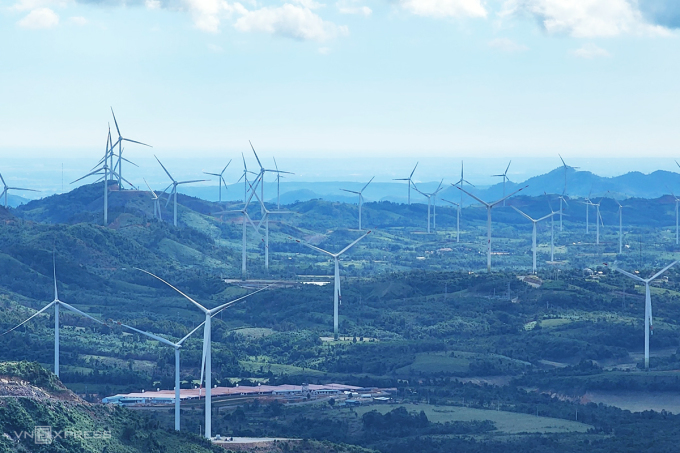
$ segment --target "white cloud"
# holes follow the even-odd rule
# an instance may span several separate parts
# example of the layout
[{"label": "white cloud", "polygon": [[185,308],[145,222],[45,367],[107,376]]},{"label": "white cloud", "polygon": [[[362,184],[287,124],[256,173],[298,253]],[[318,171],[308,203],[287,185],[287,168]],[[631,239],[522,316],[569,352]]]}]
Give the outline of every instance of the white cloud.
[{"label": "white cloud", "polygon": [[183,0],[186,9],[190,12],[195,26],[200,30],[212,33],[218,33],[221,25],[221,19],[226,18],[230,18],[235,12],[243,14],[248,11],[239,3],[231,4],[223,0]]},{"label": "white cloud", "polygon": [[489,41],[488,46],[495,49],[505,52],[510,53],[520,52],[528,50],[527,46],[516,43],[508,38],[497,38]]},{"label": "white cloud", "polygon": [[576,37],[609,37],[624,34],[664,34],[668,31],[662,27],[648,24],[644,20],[635,0],[506,0],[501,15],[518,14],[529,14],[538,20],[548,34],[564,34]]},{"label": "white cloud", "polygon": [[610,57],[611,55],[608,51],[595,45],[591,43],[586,43],[581,48],[570,51],[572,55],[579,58],[590,59],[602,57]]},{"label": "white cloud", "polygon": [[480,0],[400,0],[400,6],[413,14],[421,16],[436,17],[487,17],[487,12]]},{"label": "white cloud", "polygon": [[18,25],[23,28],[32,29],[45,29],[52,28],[58,25],[59,21],[59,16],[52,10],[48,8],[37,8],[32,11],[26,16],[18,22]]},{"label": "white cloud", "polygon": [[85,17],[79,16],[74,16],[69,19],[69,23],[70,21],[71,23],[79,26],[83,26],[87,24],[89,22],[88,21]]},{"label": "white cloud", "polygon": [[339,26],[331,22],[325,21],[309,9],[287,3],[279,7],[265,7],[255,10],[246,12],[235,22],[235,29],[244,32],[262,32],[302,40],[325,41],[348,34],[347,26]]},{"label": "white cloud", "polygon": [[292,2],[301,6],[308,9],[317,9],[322,7],[326,5],[313,1],[315,0],[292,0]]},{"label": "white cloud", "polygon": [[359,15],[368,16],[372,14],[372,10],[368,6],[362,5],[358,5],[356,0],[340,0],[335,4],[339,12],[343,14],[355,14]]},{"label": "white cloud", "polygon": [[59,7],[63,8],[69,5],[69,3],[73,3],[73,0],[20,0],[8,9],[16,11],[32,11],[41,8],[50,8]]},{"label": "white cloud", "polygon": [[144,3],[146,8],[150,10],[160,9],[162,5],[160,1],[158,0],[145,0]]}]

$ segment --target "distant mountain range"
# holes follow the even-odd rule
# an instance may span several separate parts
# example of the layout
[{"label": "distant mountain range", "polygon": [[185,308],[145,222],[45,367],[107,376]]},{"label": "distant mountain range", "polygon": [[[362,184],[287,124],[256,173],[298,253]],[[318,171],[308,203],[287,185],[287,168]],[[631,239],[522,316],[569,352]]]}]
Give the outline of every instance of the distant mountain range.
[{"label": "distant mountain range", "polygon": [[[600,197],[605,196],[619,199],[632,198],[656,198],[675,192],[680,193],[680,174],[661,170],[648,174],[633,172],[614,177],[602,177],[587,171],[577,171],[570,168],[566,174],[566,195],[572,197]],[[287,204],[315,199],[338,202],[358,203],[358,196],[343,191],[340,189],[360,190],[366,183],[348,182],[282,182],[280,186],[280,204]],[[563,167],[559,167],[548,173],[533,177],[523,182],[507,181],[505,189],[506,194],[528,185],[522,194],[537,196],[547,193],[560,194],[564,191],[565,179],[565,171]],[[408,198],[408,185],[404,182],[372,182],[364,192],[364,201],[386,201],[405,203]],[[468,191],[485,200],[496,200],[503,196],[503,183],[499,183],[491,186],[465,187]],[[180,189],[185,194],[216,202],[218,193],[217,187],[193,187],[187,186]],[[458,178],[443,181],[443,188],[438,197],[455,201],[460,200],[460,192],[450,184]],[[240,184],[231,184],[223,194],[223,200],[235,201],[243,199],[244,186]],[[277,186],[275,182],[266,182],[265,187],[265,197],[267,201],[276,203],[277,198]],[[421,191],[428,193],[435,191],[440,182],[416,182]],[[426,203],[427,199],[411,188],[411,201],[418,203]],[[465,197],[465,204],[470,204],[475,200]]]}]

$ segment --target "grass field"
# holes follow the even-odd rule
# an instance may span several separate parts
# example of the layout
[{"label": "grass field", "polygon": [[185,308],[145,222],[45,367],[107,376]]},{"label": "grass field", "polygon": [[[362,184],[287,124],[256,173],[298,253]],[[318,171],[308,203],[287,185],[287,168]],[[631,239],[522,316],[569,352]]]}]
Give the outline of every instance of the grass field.
[{"label": "grass field", "polygon": [[431,373],[443,372],[446,373],[465,373],[469,371],[470,360],[474,354],[457,352],[453,358],[449,353],[417,353],[414,363],[396,370],[398,374],[410,374],[414,372]]},{"label": "grass field", "polygon": [[[592,426],[574,421],[510,412],[478,409],[453,406],[438,406],[423,404],[403,404],[408,411],[424,411],[431,422],[440,423],[460,421],[479,421],[488,420],[494,423],[499,433],[508,434],[531,433],[554,433],[577,432],[587,432]],[[395,409],[398,405],[370,405],[356,408],[355,410],[360,416],[372,410],[376,410],[381,413],[385,413]]]},{"label": "grass field", "polygon": [[326,373],[320,371],[307,368],[298,367],[293,365],[276,364],[263,362],[249,361],[240,361],[240,365],[246,370],[251,371],[257,371],[261,368],[266,371],[270,370],[273,374],[280,374],[297,375],[301,374],[318,376],[322,376]]}]

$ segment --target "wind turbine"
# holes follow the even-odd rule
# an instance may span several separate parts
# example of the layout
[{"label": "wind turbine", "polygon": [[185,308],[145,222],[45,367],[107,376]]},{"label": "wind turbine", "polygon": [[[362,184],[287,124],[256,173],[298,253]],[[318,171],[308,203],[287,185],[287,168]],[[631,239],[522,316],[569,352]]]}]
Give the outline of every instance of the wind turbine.
[{"label": "wind turbine", "polygon": [[122,160],[126,160],[122,156],[123,149],[122,146],[122,142],[125,141],[138,144],[149,147],[152,146],[141,142],[122,137],[114,112],[111,106],[111,110],[118,135],[118,139],[111,147],[112,150],[118,145],[119,148],[118,159],[116,166],[118,170],[118,178],[119,188],[123,189],[122,188]]},{"label": "wind turbine", "polygon": [[176,343],[174,343],[164,338],[148,332],[142,331],[131,326],[119,322],[118,324],[125,328],[146,336],[166,345],[173,347],[175,352],[175,430],[180,431],[180,349],[183,343],[200,328],[206,323],[204,322],[201,323],[188,334]]},{"label": "wind turbine", "polygon": [[55,313],[54,318],[55,322],[54,327],[55,344],[54,353],[54,374],[59,378],[59,329],[60,307],[63,307],[73,312],[81,315],[100,324],[105,325],[105,323],[87,314],[64,302],[59,300],[56,276],[56,263],[53,255],[54,296],[54,300],[25,320],[16,326],[3,333],[2,335],[10,333],[45,311],[54,306]]},{"label": "wind turbine", "polygon": [[[472,187],[476,187],[464,178],[464,164],[462,160],[461,162],[461,176],[460,180],[453,184],[459,186],[462,190],[464,183],[466,183]],[[460,195],[460,201],[458,205],[458,219],[460,219],[462,207],[463,207],[463,192],[461,192]]]},{"label": "wind turbine", "polygon": [[[513,209],[532,222],[533,226],[532,233],[532,255],[533,259],[532,264],[532,271],[535,275],[537,271],[537,245],[536,241],[537,229],[537,224],[542,221],[546,219],[554,216],[555,212],[552,212],[549,214],[537,219],[534,219],[527,214],[520,210],[514,206],[512,206]],[[551,247],[552,245],[552,239],[551,241]]]},{"label": "wind turbine", "polygon": [[363,196],[363,192],[368,186],[372,181],[374,178],[373,176],[366,185],[359,191],[354,191],[346,189],[339,189],[346,192],[353,193],[359,195],[359,231],[363,230],[362,229],[362,212]]},{"label": "wind turbine", "polygon": [[38,190],[22,188],[14,187],[10,187],[6,184],[4,179],[0,173],[0,180],[1,180],[4,187],[2,192],[0,193],[0,197],[4,196],[4,206],[7,210],[8,206],[8,191],[10,190],[29,191],[38,192]]},{"label": "wind turbine", "polygon": [[103,209],[104,213],[104,226],[108,225],[108,186],[109,176],[116,176],[120,178],[119,181],[121,180],[126,182],[132,186],[131,182],[119,177],[121,176],[108,166],[109,155],[113,155],[113,149],[111,145],[111,138],[110,127],[109,129],[104,156],[97,165],[102,165],[98,169],[96,165],[91,172],[69,183],[73,184],[90,176],[97,175],[103,175],[99,180],[103,180],[104,184],[104,196],[103,194],[104,205]]},{"label": "wind turbine", "polygon": [[431,202],[434,197],[436,201],[436,195],[442,190],[443,178],[436,190],[432,193],[425,193],[419,190],[413,182],[411,183],[416,191],[427,198],[428,202],[428,207],[427,228],[427,233],[430,233],[430,216]]},{"label": "wind turbine", "polygon": [[562,195],[559,196],[560,206],[559,211],[560,215],[559,217],[560,223],[559,225],[561,233],[563,230],[563,219],[562,221],[563,213],[563,203],[567,205],[568,206],[567,198],[564,191],[563,191]]},{"label": "wind turbine", "polygon": [[[460,209],[457,209],[457,233],[456,242],[459,242],[460,236]],[[441,200],[455,206],[459,207],[461,206],[457,203],[444,199]]]},{"label": "wind turbine", "polygon": [[174,179],[158,158],[154,156],[157,160],[168,176],[172,181],[170,185],[165,188],[163,192],[164,194],[172,185],[172,190],[167,199],[166,206],[170,203],[171,198],[175,197],[174,198],[173,223],[176,228],[177,224],[177,186],[179,185],[198,182],[202,182],[207,180],[197,180],[181,181],[179,182]]},{"label": "wind turbine", "polygon": [[413,184],[412,177],[417,167],[419,162],[417,162],[414,168],[410,174],[408,178],[402,178],[394,179],[392,180],[401,181],[408,181],[408,203],[410,206],[411,202],[411,198],[410,196],[411,188],[411,184]]},{"label": "wind turbine", "polygon": [[220,173],[216,173],[202,172],[205,174],[218,177],[219,191],[219,201],[217,202],[221,203],[222,201],[221,192],[222,185],[224,182],[225,190],[227,190],[227,184],[223,177],[223,175],[226,170],[230,164],[232,160],[229,161],[229,162]]},{"label": "wind turbine", "polygon": [[162,217],[160,204],[160,200],[158,196],[151,188],[146,180],[144,178],[144,181],[152,195],[153,202],[154,206],[154,218],[157,218],[162,221]]},{"label": "wind turbine", "polygon": [[586,205],[587,207],[587,211],[586,211],[588,214],[588,206],[595,206],[596,208],[596,244],[599,245],[600,243],[600,224],[601,222],[603,226],[602,216],[601,218],[600,210],[600,206],[602,199],[597,203],[593,203],[590,199],[587,199]]},{"label": "wind turbine", "polygon": [[[260,168],[260,172],[258,178],[256,178],[254,189],[257,189],[257,185],[260,184],[260,188],[261,194],[260,199],[264,201],[264,176],[265,172],[274,172],[280,175],[281,173],[288,174],[294,174],[290,172],[277,170],[279,168],[273,169],[268,169],[264,168],[250,140],[249,139],[249,143],[257,161]],[[262,204],[261,214],[264,215],[264,208]]]},{"label": "wind turbine", "polygon": [[280,171],[279,171],[277,163],[275,158],[273,157],[274,162],[277,175],[276,177],[277,187],[277,209],[280,209],[280,179],[283,178]]},{"label": "wind turbine", "polygon": [[202,370],[205,369],[205,437],[210,440],[211,436],[211,392],[212,385],[211,344],[211,320],[213,316],[228,307],[242,300],[268,288],[268,286],[226,303],[212,309],[208,309],[203,306],[175,287],[166,281],[155,275],[145,270],[138,268],[134,268],[153,277],[162,282],[174,290],[187,299],[203,312],[205,316],[204,327],[203,356],[203,361]]},{"label": "wind turbine", "polygon": [[334,261],[334,339],[338,340],[338,320],[339,302],[341,298],[339,263],[339,257],[341,256],[364,238],[371,233],[371,229],[339,252],[335,254],[300,240],[292,238],[297,242],[321,253],[331,256]]},{"label": "wind turbine", "polygon": [[[508,171],[511,164],[511,161],[510,161],[504,173],[497,175],[491,175],[494,177],[502,177],[503,179],[503,197],[505,197],[506,186],[506,182],[510,180],[507,176]],[[505,206],[505,200],[502,205]]]},{"label": "wind turbine", "polygon": [[671,191],[671,192],[674,198],[675,204],[676,234],[676,245],[680,244],[679,243],[679,231],[680,233],[679,226],[679,208],[680,198],[679,198],[674,194],[672,190]]},{"label": "wind turbine", "polygon": [[259,230],[264,222],[265,228],[265,237],[264,241],[265,253],[265,270],[268,271],[269,269],[269,216],[273,214],[293,214],[293,211],[282,211],[278,210],[274,211],[269,211],[266,207],[263,200],[258,197],[255,191],[251,188],[253,192],[258,199],[264,214],[261,218],[257,226],[255,226],[251,219],[251,223],[255,230],[259,236]]},{"label": "wind turbine", "polygon": [[475,196],[456,185],[453,186],[457,188],[468,195],[484,205],[487,210],[487,271],[490,272],[491,270],[491,212],[492,208],[507,199],[528,187],[529,186],[525,186],[513,192],[505,197],[493,202],[488,203]]},{"label": "wind turbine", "polygon": [[649,370],[649,340],[650,330],[653,329],[652,311],[650,287],[650,283],[661,275],[678,262],[676,260],[648,279],[644,279],[632,273],[625,271],[614,266],[614,270],[635,280],[644,283],[645,287],[645,348],[644,353],[645,369]]},{"label": "wind turbine", "polygon": [[619,208],[618,212],[619,214],[619,254],[622,254],[622,236],[623,238],[622,229],[622,218],[623,206],[617,201],[619,200],[615,200]]}]

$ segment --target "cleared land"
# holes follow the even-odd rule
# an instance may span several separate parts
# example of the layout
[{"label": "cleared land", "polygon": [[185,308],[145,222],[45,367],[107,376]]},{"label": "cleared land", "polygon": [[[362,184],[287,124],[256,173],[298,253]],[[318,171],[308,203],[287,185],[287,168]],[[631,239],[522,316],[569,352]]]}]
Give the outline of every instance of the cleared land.
[{"label": "cleared land", "polygon": [[473,408],[450,406],[438,406],[422,404],[405,404],[401,405],[378,405],[362,406],[355,409],[359,416],[374,409],[384,414],[400,406],[404,407],[409,411],[424,411],[430,421],[440,423],[462,421],[481,421],[488,420],[494,423],[498,431],[505,434],[540,433],[587,432],[592,426],[574,421],[510,412],[478,409]]}]

